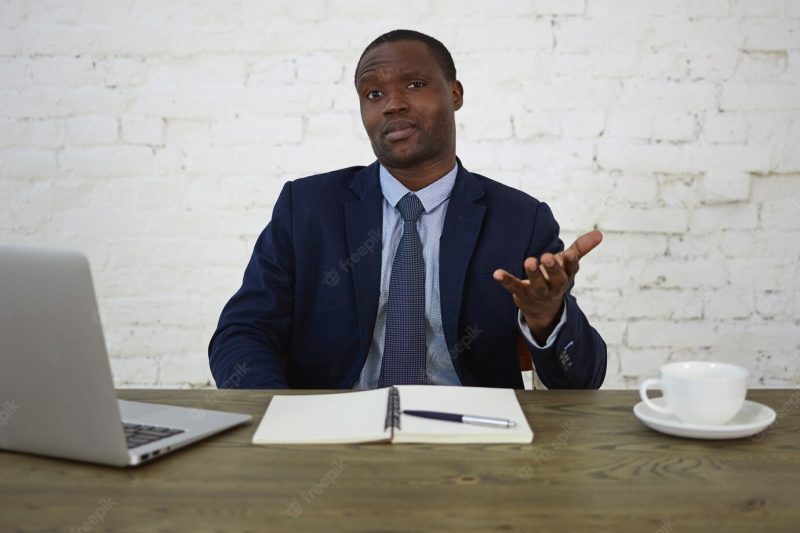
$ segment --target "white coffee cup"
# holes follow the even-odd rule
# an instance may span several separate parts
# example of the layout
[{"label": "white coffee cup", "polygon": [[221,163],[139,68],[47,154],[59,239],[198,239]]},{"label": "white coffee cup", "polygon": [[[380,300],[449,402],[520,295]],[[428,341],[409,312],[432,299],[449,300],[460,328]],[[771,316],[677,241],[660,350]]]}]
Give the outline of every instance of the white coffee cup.
[{"label": "white coffee cup", "polygon": [[[732,364],[700,361],[668,363],[660,368],[660,379],[648,378],[641,385],[639,390],[642,401],[652,410],[663,414],[675,416],[684,423],[694,425],[723,425],[732,419],[742,407],[747,391],[748,370]],[[647,395],[647,390],[652,387],[662,389],[666,407],[654,403]]]}]

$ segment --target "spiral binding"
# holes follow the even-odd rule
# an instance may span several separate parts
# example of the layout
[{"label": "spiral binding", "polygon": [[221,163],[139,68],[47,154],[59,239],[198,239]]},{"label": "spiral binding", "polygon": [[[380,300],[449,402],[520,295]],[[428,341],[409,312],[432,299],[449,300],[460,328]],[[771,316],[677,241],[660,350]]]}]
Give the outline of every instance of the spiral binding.
[{"label": "spiral binding", "polygon": [[384,431],[390,427],[399,430],[400,429],[400,402],[399,391],[395,386],[390,387],[387,402],[387,408]]}]

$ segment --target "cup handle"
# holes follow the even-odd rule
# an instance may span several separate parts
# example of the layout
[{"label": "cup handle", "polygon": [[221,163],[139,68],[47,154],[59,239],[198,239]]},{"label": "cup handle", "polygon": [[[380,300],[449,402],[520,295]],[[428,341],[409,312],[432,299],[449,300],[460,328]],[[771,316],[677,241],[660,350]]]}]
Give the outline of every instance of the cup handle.
[{"label": "cup handle", "polygon": [[639,391],[642,401],[652,410],[665,415],[673,415],[673,413],[668,409],[655,404],[647,395],[647,390],[651,387],[661,389],[661,380],[654,378],[647,378],[640,386]]}]

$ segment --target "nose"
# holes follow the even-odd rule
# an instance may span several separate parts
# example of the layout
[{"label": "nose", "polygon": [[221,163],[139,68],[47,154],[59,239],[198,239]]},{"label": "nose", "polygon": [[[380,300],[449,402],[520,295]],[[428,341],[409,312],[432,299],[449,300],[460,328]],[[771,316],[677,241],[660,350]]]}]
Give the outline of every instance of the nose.
[{"label": "nose", "polygon": [[403,112],[408,110],[408,103],[401,91],[392,91],[386,97],[383,112],[386,116],[387,115]]}]

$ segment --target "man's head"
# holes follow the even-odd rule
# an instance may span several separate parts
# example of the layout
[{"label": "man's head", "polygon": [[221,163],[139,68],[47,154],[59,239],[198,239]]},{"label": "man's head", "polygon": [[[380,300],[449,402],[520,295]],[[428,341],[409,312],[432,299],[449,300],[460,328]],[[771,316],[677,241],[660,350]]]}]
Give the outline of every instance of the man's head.
[{"label": "man's head", "polygon": [[405,169],[410,170],[434,167],[446,167],[444,173],[451,168],[455,158],[455,125],[454,112],[461,107],[463,100],[463,87],[455,78],[456,72],[451,55],[441,42],[429,36],[410,30],[395,30],[377,38],[365,49],[356,67],[355,81],[360,103],[362,120],[376,156],[382,164],[391,170]]},{"label": "man's head", "polygon": [[451,82],[456,81],[456,67],[449,51],[442,42],[428,35],[413,30],[397,29],[381,35],[371,42],[362,53],[356,68],[355,81],[357,86],[359,67],[365,55],[378,46],[382,44],[403,41],[417,41],[425,44],[441,68],[446,80]]}]

